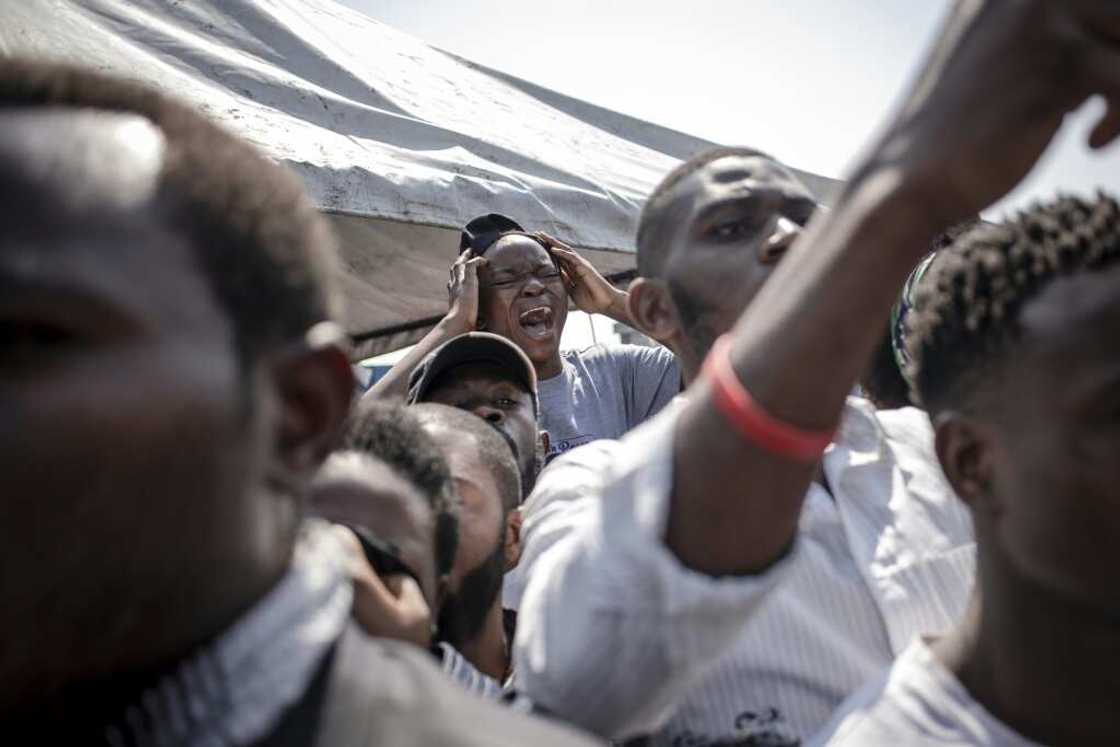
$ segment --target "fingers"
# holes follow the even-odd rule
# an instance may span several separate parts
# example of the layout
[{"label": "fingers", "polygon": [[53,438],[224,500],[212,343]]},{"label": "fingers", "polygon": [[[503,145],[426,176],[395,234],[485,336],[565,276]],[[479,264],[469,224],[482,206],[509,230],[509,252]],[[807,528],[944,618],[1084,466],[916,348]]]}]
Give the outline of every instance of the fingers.
[{"label": "fingers", "polygon": [[551,250],[552,254],[563,267],[571,274],[579,276],[583,275],[591,266],[584,258],[572,250],[554,246]]},{"label": "fingers", "polygon": [[331,524],[330,529],[344,549],[346,554],[348,567],[353,577],[355,571],[368,564],[359,540],[352,530],[340,524]]},{"label": "fingers", "polygon": [[542,231],[537,231],[533,235],[550,247],[561,249],[572,252],[572,247],[568,245],[564,242]]},{"label": "fingers", "polygon": [[409,611],[418,616],[431,614],[419,585],[414,578],[404,574],[393,574],[384,578],[386,587],[396,598],[400,603],[401,609]]},{"label": "fingers", "polygon": [[459,257],[451,266],[448,287],[449,291],[453,291],[455,287],[477,280],[477,272],[480,267],[485,267],[489,263],[486,258],[473,255],[473,252],[468,251]]},{"label": "fingers", "polygon": [[449,269],[449,279],[447,285],[449,292],[453,291],[454,287],[462,282],[464,274],[463,269],[465,264],[473,255],[473,250],[468,250],[458,256]]},{"label": "fingers", "polygon": [[478,270],[487,264],[487,260],[483,258],[479,257],[468,260],[461,267],[461,274],[460,283],[466,285],[477,286],[478,280]]}]

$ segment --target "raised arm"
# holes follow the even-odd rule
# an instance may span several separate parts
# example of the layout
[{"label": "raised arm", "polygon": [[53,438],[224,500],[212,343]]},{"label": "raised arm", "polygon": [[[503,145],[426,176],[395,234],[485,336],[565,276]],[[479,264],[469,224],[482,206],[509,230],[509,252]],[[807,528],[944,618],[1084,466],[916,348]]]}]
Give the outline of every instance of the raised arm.
[{"label": "raised arm", "polygon": [[409,378],[414,370],[427,355],[452,338],[475,329],[477,325],[479,305],[479,292],[478,269],[486,262],[486,258],[473,256],[473,252],[467,251],[459,257],[451,267],[451,277],[448,283],[449,309],[447,315],[375,384],[363,397],[371,399],[404,399],[407,395]]},{"label": "raised arm", "polygon": [[631,327],[638,328],[628,311],[628,293],[615,287],[586,259],[580,255],[570,246],[543,232],[538,232],[534,235],[546,246],[559,265],[573,302],[579,310],[589,314],[600,314]]},{"label": "raised arm", "polygon": [[[1110,97],[1110,112],[1095,130],[1089,144],[1099,148],[1120,132],[1120,3],[1104,1],[975,0],[956,4],[903,108],[850,180],[832,212],[818,216],[760,292],[733,331],[730,357],[733,374],[766,413],[802,430],[825,433],[836,427],[846,396],[867,362],[905,277],[938,231],[982,210],[1008,192],[1027,174],[1052,138],[1065,115],[1097,92]],[[794,537],[803,498],[816,470],[815,464],[778,455],[741,436],[716,407],[710,382],[703,381],[676,428],[667,545],[687,567],[714,575],[747,574],[763,570],[781,556]]]}]

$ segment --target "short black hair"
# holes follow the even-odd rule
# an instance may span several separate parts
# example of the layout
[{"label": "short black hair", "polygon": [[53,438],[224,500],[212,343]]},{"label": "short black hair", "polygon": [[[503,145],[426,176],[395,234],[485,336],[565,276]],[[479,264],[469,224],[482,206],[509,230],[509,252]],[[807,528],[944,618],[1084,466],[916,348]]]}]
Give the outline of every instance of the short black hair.
[{"label": "short black hair", "polygon": [[458,503],[449,468],[438,446],[424,430],[416,416],[406,407],[376,401],[362,404],[350,418],[344,430],[339,450],[366,453],[378,458],[404,479],[414,485],[428,500],[435,519],[435,547],[437,572],[442,575],[450,572],[453,567],[458,544]]},{"label": "short black hair", "polygon": [[246,360],[273,344],[296,339],[314,324],[336,316],[334,239],[326,222],[311,203],[298,179],[288,170],[272,162],[248,144],[185,105],[141,84],[75,67],[39,61],[8,58],[0,64],[0,110],[19,108],[60,108],[134,114],[145,118],[163,133],[167,147],[157,195],[167,226],[187,237],[218,300],[231,319],[239,351]]},{"label": "short black hair", "polygon": [[859,383],[869,400],[879,409],[894,409],[910,406],[910,388],[900,370],[895,356],[892,331],[888,326],[874,351],[869,365]]},{"label": "short black hair", "polygon": [[1056,279],[1086,270],[1097,270],[1120,261],[1120,207],[1114,199],[1101,193],[1093,202],[1067,196],[1029,208],[1001,225],[982,225],[967,232],[939,254],[934,271],[921,280],[915,294],[915,304],[907,316],[906,344],[911,361],[907,374],[914,390],[914,397],[934,412],[948,406],[965,406],[997,368],[1020,337],[1019,314],[1023,306]]},{"label": "short black hair", "polygon": [[638,275],[649,278],[658,277],[663,270],[667,247],[663,239],[667,229],[668,207],[672,200],[672,191],[681,181],[713,161],[729,157],[758,157],[774,160],[769,154],[749,147],[717,147],[700,152],[677,166],[664,177],[647,199],[640,215],[636,238],[637,262]]},{"label": "short black hair", "polygon": [[519,505],[521,500],[521,481],[520,472],[512,449],[495,428],[473,412],[435,403],[421,403],[410,407],[423,423],[433,423],[444,427],[455,433],[473,437],[479,459],[493,476],[501,495],[503,515],[507,514]]},{"label": "short black hair", "polygon": [[510,232],[524,233],[522,226],[512,219],[499,213],[489,213],[477,217],[468,222],[461,231],[459,253],[462,254],[468,251],[473,251],[476,256],[480,256],[503,235]]}]

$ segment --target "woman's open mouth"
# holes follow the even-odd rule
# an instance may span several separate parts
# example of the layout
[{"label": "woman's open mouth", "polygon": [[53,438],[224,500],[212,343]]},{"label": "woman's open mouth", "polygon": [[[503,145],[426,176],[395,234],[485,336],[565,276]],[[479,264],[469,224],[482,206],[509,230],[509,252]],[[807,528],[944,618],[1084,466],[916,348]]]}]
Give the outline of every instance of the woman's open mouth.
[{"label": "woman's open mouth", "polygon": [[538,306],[523,311],[518,317],[519,325],[527,336],[535,340],[541,340],[551,336],[553,329],[554,312],[547,306]]}]

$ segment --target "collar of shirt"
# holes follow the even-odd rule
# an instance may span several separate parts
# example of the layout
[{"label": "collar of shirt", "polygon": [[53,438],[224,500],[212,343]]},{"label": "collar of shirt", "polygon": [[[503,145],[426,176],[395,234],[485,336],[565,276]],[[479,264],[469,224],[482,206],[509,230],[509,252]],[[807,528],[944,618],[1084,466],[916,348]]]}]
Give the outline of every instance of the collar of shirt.
[{"label": "collar of shirt", "polygon": [[269,593],[215,640],[180,663],[154,687],[142,693],[106,733],[106,740],[113,745],[152,745],[175,744],[220,747],[249,744],[267,735],[278,723],[284,711],[304,694],[320,662],[343,631],[351,611],[352,589],[345,567],[345,552],[326,524],[310,520],[301,531],[288,573]]}]

